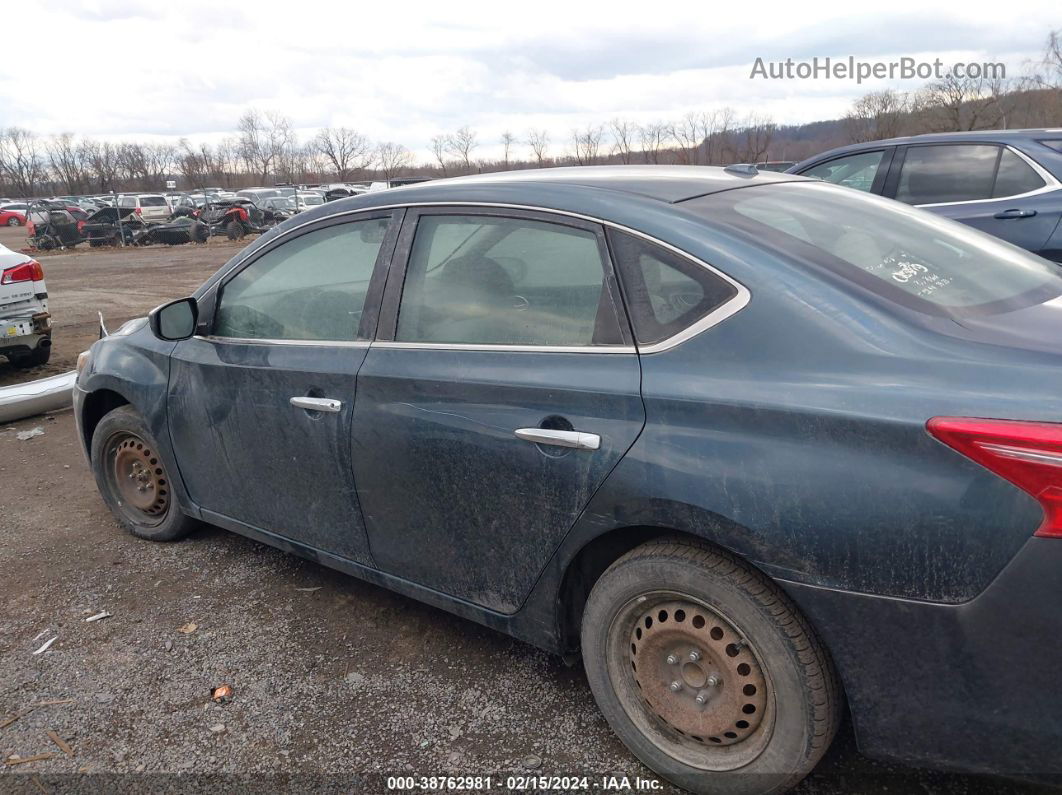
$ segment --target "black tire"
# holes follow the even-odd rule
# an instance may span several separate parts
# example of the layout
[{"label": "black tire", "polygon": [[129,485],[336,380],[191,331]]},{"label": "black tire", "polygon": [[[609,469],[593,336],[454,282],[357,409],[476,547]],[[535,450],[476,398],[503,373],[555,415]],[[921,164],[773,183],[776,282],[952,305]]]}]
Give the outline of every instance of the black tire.
[{"label": "black tire", "polygon": [[12,227],[16,227],[21,225],[20,221],[17,217],[13,216],[7,220],[6,225]]},{"label": "black tire", "polygon": [[238,221],[233,220],[226,225],[226,233],[229,240],[241,240],[245,235],[245,231],[243,225]]},{"label": "black tire", "polygon": [[[595,583],[582,618],[581,641],[585,670],[598,706],[617,735],[640,760],[664,778],[692,793],[742,795],[785,792],[808,774],[828,748],[836,732],[842,707],[839,682],[826,649],[793,603],[766,576],[725,551],[681,539],[666,539],[643,544],[616,561]],[[708,724],[724,725],[729,731],[717,731]]]},{"label": "black tire", "polygon": [[18,368],[28,368],[45,365],[50,359],[51,345],[40,345],[30,353],[11,359],[11,364]]},{"label": "black tire", "polygon": [[[91,464],[100,494],[120,525],[135,536],[152,541],[175,541],[185,536],[197,526],[196,520],[182,513],[170,488],[169,474],[157,453],[157,445],[147,425],[131,406],[125,405],[111,411],[96,425],[91,442]],[[150,486],[132,498],[144,501],[137,505],[130,501],[126,492],[138,488],[137,483]],[[118,470],[126,460],[139,465],[127,472]],[[146,472],[143,482],[137,479]],[[133,485],[120,486],[119,481]]]},{"label": "black tire", "polygon": [[192,242],[199,244],[207,242],[209,237],[209,229],[205,223],[196,221],[191,226],[190,238]]}]

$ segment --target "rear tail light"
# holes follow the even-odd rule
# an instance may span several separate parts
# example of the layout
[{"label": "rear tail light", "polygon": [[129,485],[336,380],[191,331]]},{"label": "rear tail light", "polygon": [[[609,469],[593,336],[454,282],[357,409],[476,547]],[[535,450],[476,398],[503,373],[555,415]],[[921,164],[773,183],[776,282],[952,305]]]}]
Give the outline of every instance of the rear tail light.
[{"label": "rear tail light", "polygon": [[7,284],[30,281],[39,281],[44,279],[43,267],[36,260],[30,260],[19,265],[3,270],[0,280],[0,284]]},{"label": "rear tail light", "polygon": [[927,422],[927,429],[934,437],[1033,496],[1040,504],[1044,513],[1044,519],[1035,536],[1062,538],[1062,424],[968,418],[935,417]]},{"label": "rear tail light", "polygon": [[138,206],[134,208],[134,210],[135,214],[140,215],[142,214],[142,208]]}]

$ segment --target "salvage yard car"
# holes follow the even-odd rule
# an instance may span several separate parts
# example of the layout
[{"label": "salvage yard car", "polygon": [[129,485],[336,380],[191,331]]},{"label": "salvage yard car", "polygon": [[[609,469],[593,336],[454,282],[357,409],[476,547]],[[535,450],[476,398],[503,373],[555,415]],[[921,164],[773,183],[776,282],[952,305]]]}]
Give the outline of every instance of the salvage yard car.
[{"label": "salvage yard car", "polygon": [[16,367],[30,367],[46,364],[50,358],[51,346],[51,330],[48,298],[43,269],[39,262],[26,255],[11,250],[0,244],[0,354]]},{"label": "salvage yard car", "polygon": [[831,150],[797,163],[790,171],[895,199],[968,224],[1052,260],[1062,263],[1062,130],[999,130],[929,134],[860,143]]},{"label": "salvage yard car", "polygon": [[81,355],[74,401],[79,433],[103,498],[121,525],[140,538],[173,542],[206,521],[441,607],[582,663],[600,710],[629,749],[658,774],[693,793],[778,793],[796,784],[822,758],[847,708],[864,753],[906,762],[1017,776],[1062,774],[1062,699],[1056,663],[1062,655],[1062,413],[1059,398],[1062,278],[1052,264],[976,230],[890,200],[791,175],[708,168],[647,166],[534,170],[441,181],[343,199],[304,213],[246,247],[195,292],[128,324]]}]

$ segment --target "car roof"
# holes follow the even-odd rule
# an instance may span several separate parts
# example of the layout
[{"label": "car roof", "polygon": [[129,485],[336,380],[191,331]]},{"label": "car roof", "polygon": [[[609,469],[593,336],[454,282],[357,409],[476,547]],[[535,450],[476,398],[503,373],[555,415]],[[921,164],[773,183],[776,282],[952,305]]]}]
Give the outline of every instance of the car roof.
[{"label": "car roof", "polygon": [[562,167],[498,172],[428,181],[392,188],[388,193],[415,191],[427,198],[433,193],[449,193],[453,188],[478,185],[489,186],[539,185],[544,187],[565,185],[600,189],[638,195],[670,203],[750,185],[805,179],[792,175],[770,172],[744,174],[720,167],[698,166],[625,165],[613,166]]},{"label": "car roof", "polygon": [[822,151],[802,160],[790,172],[799,171],[807,164],[845,154],[876,149],[885,146],[895,146],[932,143],[997,143],[1026,144],[1031,142],[1039,148],[1054,151],[1035,142],[1042,140],[1055,140],[1062,139],[1062,128],[1034,128],[1030,129],[998,130],[985,130],[954,132],[931,133],[882,139],[846,145]]}]

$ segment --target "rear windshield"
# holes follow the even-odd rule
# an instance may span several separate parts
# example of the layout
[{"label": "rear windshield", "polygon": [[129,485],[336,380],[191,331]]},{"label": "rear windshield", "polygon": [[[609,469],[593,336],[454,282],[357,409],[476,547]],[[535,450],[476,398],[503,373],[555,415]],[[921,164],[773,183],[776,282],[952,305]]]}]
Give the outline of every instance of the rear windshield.
[{"label": "rear windshield", "polygon": [[832,270],[881,295],[924,313],[958,316],[1002,312],[1042,302],[1062,294],[1062,276],[1055,264],[963,225],[900,203],[838,186],[806,182],[790,182],[731,190],[684,202],[682,206],[716,222],[744,230],[760,242],[799,262]]},{"label": "rear windshield", "polygon": [[168,206],[165,199],[160,196],[144,196],[140,198],[140,205],[143,207],[163,207]]}]

